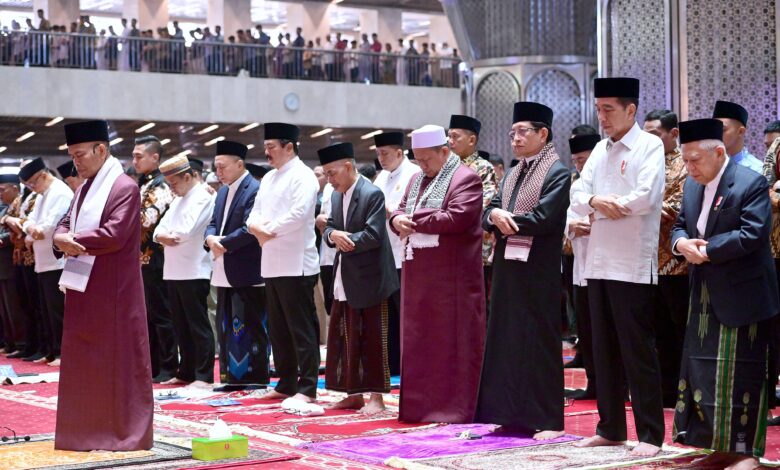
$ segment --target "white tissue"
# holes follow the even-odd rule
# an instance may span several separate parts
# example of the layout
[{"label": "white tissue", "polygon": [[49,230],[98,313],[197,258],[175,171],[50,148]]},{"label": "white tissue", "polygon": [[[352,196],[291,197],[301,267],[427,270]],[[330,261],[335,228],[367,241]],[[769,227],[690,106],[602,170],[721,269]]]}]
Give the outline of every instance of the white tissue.
[{"label": "white tissue", "polygon": [[209,430],[209,439],[213,440],[222,439],[228,439],[232,437],[232,433],[229,428],[227,424],[221,419],[217,419],[216,421]]}]

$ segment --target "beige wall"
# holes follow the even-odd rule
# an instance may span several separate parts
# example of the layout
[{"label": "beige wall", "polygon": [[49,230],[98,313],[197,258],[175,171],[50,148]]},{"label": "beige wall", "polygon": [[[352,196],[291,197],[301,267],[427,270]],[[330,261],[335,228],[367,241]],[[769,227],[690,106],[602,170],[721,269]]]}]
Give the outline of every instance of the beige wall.
[{"label": "beige wall", "polygon": [[[458,89],[314,82],[306,81],[189,75],[38,68],[0,67],[0,73],[6,86],[0,87],[0,114],[8,116],[91,118],[196,122],[257,122],[284,121],[316,126],[413,128],[432,123],[446,126],[450,116],[461,112],[461,97]],[[295,112],[288,111],[284,105],[284,96],[295,92],[300,98],[300,108]]]}]

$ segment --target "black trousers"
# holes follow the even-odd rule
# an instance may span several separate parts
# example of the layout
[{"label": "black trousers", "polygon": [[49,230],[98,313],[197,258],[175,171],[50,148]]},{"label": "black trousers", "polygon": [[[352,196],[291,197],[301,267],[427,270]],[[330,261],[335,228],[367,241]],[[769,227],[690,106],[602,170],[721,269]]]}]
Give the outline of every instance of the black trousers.
[{"label": "black trousers", "polygon": [[176,337],[178,341],[180,358],[178,370],[176,377],[187,382],[192,382],[196,380],[213,383],[214,377],[214,359],[215,349],[211,327],[208,316],[207,301],[210,288],[209,279],[195,279],[193,280],[166,280]]},{"label": "black trousers", "polygon": [[663,275],[659,276],[655,304],[655,320],[656,344],[660,369],[663,404],[665,408],[674,408],[677,402],[678,386],[688,311],[689,292],[688,275]]},{"label": "black trousers", "polygon": [[327,266],[320,266],[320,278],[322,283],[324,303],[327,315],[330,315],[333,299],[334,277],[334,272],[333,265]]},{"label": "black trousers", "polygon": [[569,336],[577,336],[579,333],[579,323],[576,314],[576,310],[574,305],[573,292],[573,273],[574,255],[561,255],[562,277],[562,295],[561,300],[562,320],[568,331]]},{"label": "black trousers", "polygon": [[269,330],[275,367],[279,380],[276,390],[280,393],[292,396],[298,393],[315,398],[320,364],[319,343],[319,325],[312,293],[316,283],[316,275],[305,276],[266,278],[266,288]]},{"label": "black trousers", "polygon": [[47,356],[51,360],[60,356],[63,323],[65,294],[59,288],[59,280],[63,270],[55,270],[38,273],[38,284],[42,311],[44,315],[48,333]]},{"label": "black trousers", "polygon": [[582,357],[587,379],[587,393],[596,394],[596,373],[593,352],[593,340],[592,325],[588,292],[588,287],[573,285],[573,301],[577,319],[578,343],[578,352]]},{"label": "black trousers", "polygon": [[608,280],[588,279],[588,291],[593,335],[594,357],[597,385],[597,402],[600,419],[596,431],[599,436],[612,441],[624,441],[627,437],[624,392],[621,382],[621,366],[625,371],[631,395],[635,425],[639,441],[658,446],[662,445],[664,434],[664,421],[658,360],[655,348],[655,335],[653,321],[654,286],[643,284]]},{"label": "black trousers", "polygon": [[26,312],[22,308],[19,296],[19,291],[15,274],[14,272],[8,279],[0,280],[0,307],[7,322],[8,331],[4,331],[6,347],[20,349],[24,343],[26,352],[27,351],[25,325],[26,327]]},{"label": "black trousers", "polygon": [[31,355],[37,353],[47,355],[47,339],[41,307],[38,285],[37,275],[34,270],[34,266],[17,266],[17,274],[21,280],[20,286],[25,290],[20,292],[22,300],[22,306],[25,310],[25,325],[27,336],[27,343],[25,349],[26,355]]},{"label": "black trousers", "polygon": [[170,378],[174,377],[178,369],[178,349],[170,306],[163,277],[162,269],[142,266],[142,274],[144,286],[145,301],[147,312],[147,322],[149,331],[150,353],[153,377]]},{"label": "black trousers", "polygon": [[[400,321],[401,299],[401,291],[400,288],[392,294],[388,300],[388,359],[390,372],[391,376],[395,376],[400,375],[401,371],[401,342]],[[400,286],[401,271],[399,268],[397,271]]]}]

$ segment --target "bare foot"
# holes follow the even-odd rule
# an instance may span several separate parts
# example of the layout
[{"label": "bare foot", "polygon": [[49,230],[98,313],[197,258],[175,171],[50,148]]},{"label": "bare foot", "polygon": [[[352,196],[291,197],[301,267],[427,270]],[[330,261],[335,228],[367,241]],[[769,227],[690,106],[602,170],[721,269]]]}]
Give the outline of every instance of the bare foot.
[{"label": "bare foot", "polygon": [[362,414],[371,415],[379,413],[386,409],[384,403],[382,395],[377,393],[372,393],[370,396],[369,402],[363,407],[358,411]]},{"label": "bare foot", "polygon": [[573,446],[580,447],[589,447],[612,446],[617,446],[624,445],[626,441],[612,441],[602,437],[598,435],[594,435],[594,436],[575,442]]},{"label": "bare foot", "polygon": [[189,382],[183,380],[175,377],[165,381],[161,382],[161,385],[176,385],[189,384]]},{"label": "bare foot", "polygon": [[661,451],[661,447],[647,443],[641,442],[631,450],[631,455],[639,457],[652,457],[656,455]]},{"label": "bare foot", "polygon": [[198,380],[196,380],[188,385],[188,387],[192,388],[205,389],[210,389],[214,386],[213,385],[204,381]]},{"label": "bare foot", "polygon": [[289,395],[283,394],[275,390],[271,390],[263,395],[262,398],[265,399],[277,399],[281,400],[286,399],[290,397]]},{"label": "bare foot", "polygon": [[32,362],[34,363],[41,363],[48,362],[48,359],[46,357],[42,357],[42,358],[37,359]]},{"label": "bare foot", "polygon": [[328,406],[329,409],[351,409],[360,410],[364,407],[365,403],[364,399],[361,393],[355,395],[351,395],[336,403],[334,403]]},{"label": "bare foot", "polygon": [[314,403],[317,399],[298,393],[297,394],[293,396],[293,398],[306,403]]},{"label": "bare foot", "polygon": [[533,435],[533,439],[539,441],[543,441],[556,439],[565,435],[565,431],[541,431]]},{"label": "bare foot", "polygon": [[725,469],[727,470],[751,470],[755,469],[760,468],[760,462],[756,458],[749,456],[741,456]]},{"label": "bare foot", "polygon": [[52,361],[47,364],[49,366],[56,367],[60,366],[61,362],[59,358],[56,359]]}]

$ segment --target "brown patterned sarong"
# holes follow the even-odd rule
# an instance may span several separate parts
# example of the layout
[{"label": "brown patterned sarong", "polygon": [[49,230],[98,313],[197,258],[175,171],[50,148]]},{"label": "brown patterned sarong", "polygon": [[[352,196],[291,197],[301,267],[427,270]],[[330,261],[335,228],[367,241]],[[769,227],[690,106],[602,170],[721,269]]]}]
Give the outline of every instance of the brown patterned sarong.
[{"label": "brown patterned sarong", "polygon": [[379,305],[362,309],[353,309],[345,302],[334,300],[332,305],[327,346],[326,369],[325,377],[327,389],[352,394],[372,392],[377,393],[390,393],[390,374],[388,362],[387,336],[388,332],[388,303],[386,299]]}]

